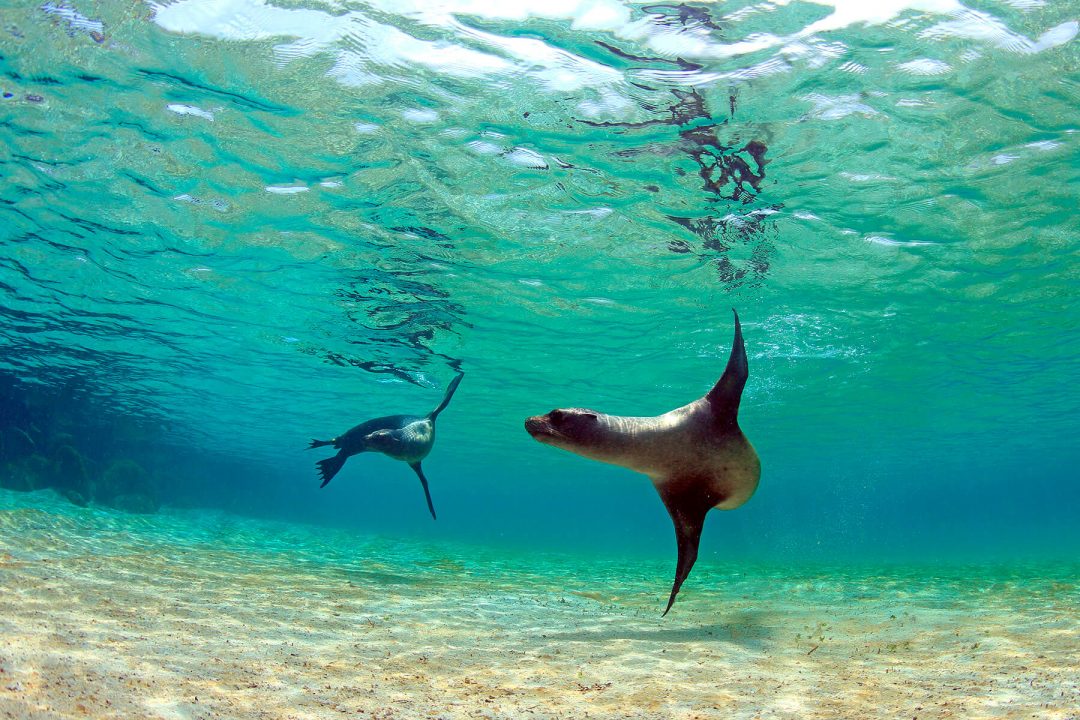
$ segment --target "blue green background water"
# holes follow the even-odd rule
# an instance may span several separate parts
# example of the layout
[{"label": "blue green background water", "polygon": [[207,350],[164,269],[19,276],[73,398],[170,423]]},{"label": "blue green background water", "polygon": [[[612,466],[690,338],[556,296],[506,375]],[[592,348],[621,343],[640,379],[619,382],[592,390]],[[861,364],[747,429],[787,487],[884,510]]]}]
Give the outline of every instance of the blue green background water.
[{"label": "blue green background water", "polygon": [[[80,1],[0,5],[0,421],[11,461],[16,427],[45,447],[62,435],[96,473],[125,457],[145,467],[164,510],[193,507],[411,539],[675,560],[670,521],[646,478],[539,446],[521,428],[525,416],[562,406],[587,406],[615,414],[655,415],[699,397],[717,379],[731,346],[731,306],[741,315],[751,367],[740,422],[764,461],[761,487],[745,508],[709,515],[702,557],[721,561],[983,561],[1075,557],[1079,544],[1080,269],[1077,253],[1080,158],[1080,6],[1057,2],[954,2],[726,4],[295,2],[185,0],[163,4]],[[425,466],[440,519],[432,523],[411,470],[379,455],[356,456],[327,488],[319,490],[309,438],[332,436],[371,416],[429,411],[458,369],[467,373]]]}]

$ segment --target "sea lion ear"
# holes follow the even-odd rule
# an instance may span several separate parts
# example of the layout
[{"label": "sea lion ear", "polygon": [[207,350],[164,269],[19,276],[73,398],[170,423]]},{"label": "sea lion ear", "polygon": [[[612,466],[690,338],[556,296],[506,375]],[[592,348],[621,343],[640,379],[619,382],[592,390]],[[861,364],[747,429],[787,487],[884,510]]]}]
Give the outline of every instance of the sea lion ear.
[{"label": "sea lion ear", "polygon": [[719,380],[706,396],[717,420],[725,424],[736,422],[741,397],[748,375],[748,365],[738,313],[733,309],[735,316],[735,332],[732,347],[727,365],[723,374]]}]

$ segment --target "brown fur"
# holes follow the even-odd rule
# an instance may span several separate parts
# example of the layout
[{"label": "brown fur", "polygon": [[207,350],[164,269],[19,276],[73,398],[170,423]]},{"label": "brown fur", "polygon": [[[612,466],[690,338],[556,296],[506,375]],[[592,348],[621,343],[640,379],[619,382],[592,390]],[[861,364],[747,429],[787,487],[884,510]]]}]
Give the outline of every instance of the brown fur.
[{"label": "brown fur", "polygon": [[736,313],[735,339],[725,372],[707,396],[656,417],[628,417],[609,415],[581,408],[559,409],[526,419],[525,428],[536,440],[599,461],[626,467],[649,476],[671,516],[675,527],[679,554],[674,584],[665,613],[669,610],[696,560],[705,514],[712,508],[728,510],[744,504],[756,490],[760,475],[760,460],[738,425],[737,414],[748,371],[740,324]]}]

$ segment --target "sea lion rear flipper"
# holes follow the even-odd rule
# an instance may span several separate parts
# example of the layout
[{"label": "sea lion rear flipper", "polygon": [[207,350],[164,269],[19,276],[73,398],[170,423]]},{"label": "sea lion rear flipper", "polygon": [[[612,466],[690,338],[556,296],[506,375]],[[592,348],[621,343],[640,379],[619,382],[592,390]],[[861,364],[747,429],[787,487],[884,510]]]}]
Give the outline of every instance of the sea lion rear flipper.
[{"label": "sea lion rear flipper", "polygon": [[724,424],[736,422],[742,393],[748,377],[748,363],[740,324],[737,312],[733,309],[735,316],[735,333],[728,363],[722,376],[706,396],[716,419]]},{"label": "sea lion rear flipper", "polygon": [[431,421],[435,420],[441,411],[445,409],[449,403],[464,375],[463,371],[459,373],[450,383],[448,387],[443,400],[428,416]]},{"label": "sea lion rear flipper", "polygon": [[322,479],[321,488],[326,486],[340,470],[348,457],[343,450],[336,455],[317,462],[319,474]]},{"label": "sea lion rear flipper", "polygon": [[409,463],[410,467],[414,470],[421,482],[426,498],[429,509],[433,519],[437,519],[430,492],[428,482],[422,471],[421,465],[420,461],[415,463]]},{"label": "sea lion rear flipper", "polygon": [[696,483],[674,480],[656,487],[673,521],[677,540],[678,556],[675,578],[667,606],[662,616],[666,615],[671,608],[682,585],[696,562],[705,516],[715,502],[702,493],[692,490]]}]

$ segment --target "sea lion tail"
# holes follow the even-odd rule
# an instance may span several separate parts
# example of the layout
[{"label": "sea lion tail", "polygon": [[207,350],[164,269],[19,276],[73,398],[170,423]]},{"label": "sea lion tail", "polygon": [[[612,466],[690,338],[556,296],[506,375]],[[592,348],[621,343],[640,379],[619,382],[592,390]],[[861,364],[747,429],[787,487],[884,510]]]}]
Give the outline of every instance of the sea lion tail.
[{"label": "sea lion tail", "polygon": [[428,416],[430,420],[434,421],[437,417],[448,405],[464,375],[463,371],[458,374],[450,383],[443,400]]},{"label": "sea lion tail", "polygon": [[314,439],[312,439],[310,444],[307,449],[311,449],[334,444],[334,440],[325,441]]},{"label": "sea lion tail", "polygon": [[717,420],[724,424],[736,422],[742,394],[748,375],[748,363],[739,319],[737,313],[733,307],[735,318],[735,332],[731,351],[725,371],[719,380],[706,396]]},{"label": "sea lion tail", "polygon": [[317,462],[318,471],[322,481],[320,488],[325,487],[340,470],[348,457],[342,451],[336,455]]}]

